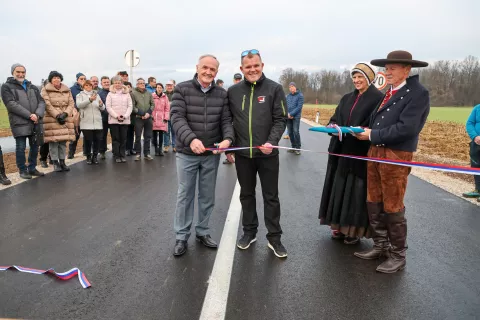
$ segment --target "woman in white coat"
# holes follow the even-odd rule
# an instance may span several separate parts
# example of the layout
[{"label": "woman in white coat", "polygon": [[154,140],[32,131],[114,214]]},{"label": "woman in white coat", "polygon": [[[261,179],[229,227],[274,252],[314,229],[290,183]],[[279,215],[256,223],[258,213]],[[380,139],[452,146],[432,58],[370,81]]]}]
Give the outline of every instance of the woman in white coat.
[{"label": "woman in white coat", "polygon": [[[88,79],[83,86],[83,90],[77,95],[76,100],[77,106],[80,112],[80,128],[83,134],[86,154],[87,156],[87,164],[99,164],[97,157],[99,150],[100,143],[103,138],[103,127],[101,111],[105,110],[105,107],[96,91],[93,90],[93,85]],[[92,151],[92,145],[93,147],[93,154]]]}]

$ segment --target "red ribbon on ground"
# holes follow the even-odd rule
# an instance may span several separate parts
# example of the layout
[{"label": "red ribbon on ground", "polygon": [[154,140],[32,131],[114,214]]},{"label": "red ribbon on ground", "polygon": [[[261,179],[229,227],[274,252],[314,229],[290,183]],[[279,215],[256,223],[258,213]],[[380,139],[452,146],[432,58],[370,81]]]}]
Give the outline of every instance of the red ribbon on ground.
[{"label": "red ribbon on ground", "polygon": [[89,282],[84,273],[81,272],[78,268],[74,268],[66,272],[60,273],[55,272],[55,270],[51,268],[47,270],[36,269],[19,266],[14,265],[12,266],[0,266],[0,271],[5,271],[9,269],[15,269],[21,272],[35,274],[52,274],[57,278],[63,280],[68,280],[76,276],[78,276],[79,281],[83,288],[87,288],[91,286],[90,282]]}]

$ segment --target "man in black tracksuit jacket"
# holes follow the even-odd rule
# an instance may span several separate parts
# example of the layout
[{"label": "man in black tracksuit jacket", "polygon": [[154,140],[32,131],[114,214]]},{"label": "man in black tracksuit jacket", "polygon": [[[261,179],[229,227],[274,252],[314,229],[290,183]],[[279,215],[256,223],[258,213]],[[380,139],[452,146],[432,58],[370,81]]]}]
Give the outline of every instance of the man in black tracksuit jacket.
[{"label": "man in black tracksuit jacket", "polygon": [[[228,93],[229,104],[233,119],[236,147],[250,147],[250,149],[236,151],[235,162],[238,180],[241,187],[240,197],[243,213],[242,221],[244,234],[236,245],[241,249],[246,249],[255,241],[258,227],[258,218],[256,210],[256,200],[255,193],[257,172],[260,178],[263,194],[265,224],[268,230],[267,236],[269,248],[273,250],[276,256],[282,258],[286,257],[287,253],[280,240],[282,232],[280,225],[280,204],[278,194],[279,164],[278,150],[270,147],[278,145],[286,126],[287,113],[285,95],[281,85],[265,77],[263,73],[263,65],[258,50],[250,50],[242,53],[242,64],[241,69],[245,77],[243,81],[229,88]],[[262,145],[262,148],[254,148]]]}]

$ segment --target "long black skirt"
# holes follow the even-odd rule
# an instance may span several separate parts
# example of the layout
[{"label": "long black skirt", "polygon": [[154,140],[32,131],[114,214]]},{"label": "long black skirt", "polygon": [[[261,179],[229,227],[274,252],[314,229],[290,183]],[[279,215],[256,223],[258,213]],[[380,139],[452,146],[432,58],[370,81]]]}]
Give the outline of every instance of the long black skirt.
[{"label": "long black skirt", "polygon": [[352,163],[352,161],[362,161],[353,159],[339,158],[331,155],[328,162],[327,169],[319,212],[319,217],[321,225],[330,225],[332,230],[337,230],[350,237],[370,237],[370,232],[369,223],[366,205],[367,189],[366,175],[361,175],[356,174],[356,170],[351,170],[348,168],[357,167],[361,163]]}]

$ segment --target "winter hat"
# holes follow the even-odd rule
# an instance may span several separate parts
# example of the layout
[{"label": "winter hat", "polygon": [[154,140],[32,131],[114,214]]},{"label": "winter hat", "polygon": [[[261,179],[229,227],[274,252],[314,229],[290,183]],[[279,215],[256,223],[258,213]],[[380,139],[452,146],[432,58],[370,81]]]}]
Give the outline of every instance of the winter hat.
[{"label": "winter hat", "polygon": [[84,76],[86,76],[82,73],[80,72],[76,74],[76,79],[78,80],[79,77]]},{"label": "winter hat", "polygon": [[25,66],[19,63],[16,63],[12,65],[11,68],[11,73],[13,76],[14,70],[18,67],[23,67],[25,70],[26,72],[26,70]]},{"label": "winter hat", "polygon": [[366,62],[360,62],[355,65],[351,70],[350,74],[353,80],[353,74],[357,72],[361,73],[366,79],[368,83],[368,86],[372,84],[376,78],[377,69],[370,64]]},{"label": "winter hat", "polygon": [[289,87],[292,86],[296,87],[296,86],[295,82],[290,82]]},{"label": "winter hat", "polygon": [[51,84],[51,82],[54,77],[59,77],[63,82],[63,75],[56,71],[52,71],[49,73],[48,80],[50,82]]}]

